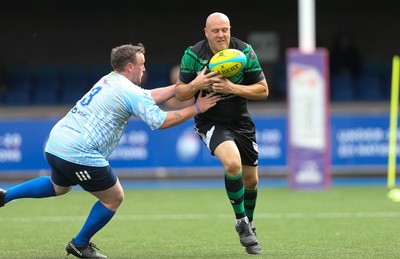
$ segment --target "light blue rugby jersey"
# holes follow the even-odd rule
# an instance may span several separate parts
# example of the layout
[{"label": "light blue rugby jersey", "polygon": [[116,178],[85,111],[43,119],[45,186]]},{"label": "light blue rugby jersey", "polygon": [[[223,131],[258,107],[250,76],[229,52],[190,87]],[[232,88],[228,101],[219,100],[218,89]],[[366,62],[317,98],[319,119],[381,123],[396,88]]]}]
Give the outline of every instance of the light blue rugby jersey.
[{"label": "light blue rugby jersey", "polygon": [[158,129],[166,119],[167,113],[159,108],[151,97],[151,92],[135,85],[125,77],[114,72],[112,72],[99,80],[88,93],[83,96],[76,104],[52,129],[46,146],[45,151],[50,153],[70,162],[83,165],[103,167],[108,165],[107,157],[114,149],[118,143],[131,116],[135,116],[143,121],[153,130]]}]

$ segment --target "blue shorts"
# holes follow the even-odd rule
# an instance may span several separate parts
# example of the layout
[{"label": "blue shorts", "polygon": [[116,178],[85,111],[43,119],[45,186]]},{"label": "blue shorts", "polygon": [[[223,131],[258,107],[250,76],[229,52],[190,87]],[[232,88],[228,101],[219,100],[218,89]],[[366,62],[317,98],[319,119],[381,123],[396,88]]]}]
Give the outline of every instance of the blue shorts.
[{"label": "blue shorts", "polygon": [[46,153],[46,159],[51,168],[51,178],[54,183],[60,186],[65,186],[63,187],[79,185],[85,190],[90,192],[101,191],[105,190],[113,186],[117,181],[117,177],[110,166],[102,167],[94,167],[82,165],[77,164],[69,162],[47,152]]}]

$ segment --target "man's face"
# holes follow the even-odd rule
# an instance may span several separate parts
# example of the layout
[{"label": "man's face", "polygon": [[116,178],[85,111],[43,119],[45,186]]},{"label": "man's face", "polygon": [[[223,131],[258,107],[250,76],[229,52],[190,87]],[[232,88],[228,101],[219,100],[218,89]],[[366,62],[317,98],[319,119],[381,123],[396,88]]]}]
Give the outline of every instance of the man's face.
[{"label": "man's face", "polygon": [[208,40],[210,47],[214,54],[220,51],[229,47],[229,44],[231,36],[230,29],[230,25],[226,21],[220,20],[215,20],[217,21],[210,22],[204,30],[205,30],[205,34]]},{"label": "man's face", "polygon": [[130,63],[129,76],[130,82],[131,80],[134,84],[138,85],[141,83],[143,75],[145,71],[145,67],[144,62],[145,64],[145,58],[143,53],[137,53],[136,56],[136,64]]}]

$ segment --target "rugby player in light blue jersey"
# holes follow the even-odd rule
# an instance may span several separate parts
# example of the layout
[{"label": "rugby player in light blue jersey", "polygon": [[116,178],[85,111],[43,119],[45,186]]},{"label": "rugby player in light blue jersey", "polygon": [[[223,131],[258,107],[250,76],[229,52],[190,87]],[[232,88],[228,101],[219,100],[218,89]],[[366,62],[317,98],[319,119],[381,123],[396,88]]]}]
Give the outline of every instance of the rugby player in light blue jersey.
[{"label": "rugby player in light blue jersey", "polygon": [[117,177],[108,163],[107,158],[117,145],[130,118],[135,117],[146,123],[152,130],[163,129],[177,125],[214,106],[219,99],[217,95],[210,95],[198,98],[195,104],[176,111],[164,111],[157,105],[171,99],[175,94],[175,86],[171,85],[150,90],[146,90],[138,86],[141,82],[145,67],[145,47],[141,44],[133,45],[127,44],[111,49],[111,64],[113,71],[101,78],[51,130],[45,150],[46,158],[51,170],[51,177],[45,176],[36,178],[6,190],[0,189],[0,207],[15,199],[26,198],[42,198],[62,195],[70,191],[74,185],[78,185],[98,198],[80,231],[68,243],[66,247],[67,255],[71,254],[80,258],[108,258],[97,251],[97,247],[90,241],[93,236],[109,222],[124,199],[123,189]]}]

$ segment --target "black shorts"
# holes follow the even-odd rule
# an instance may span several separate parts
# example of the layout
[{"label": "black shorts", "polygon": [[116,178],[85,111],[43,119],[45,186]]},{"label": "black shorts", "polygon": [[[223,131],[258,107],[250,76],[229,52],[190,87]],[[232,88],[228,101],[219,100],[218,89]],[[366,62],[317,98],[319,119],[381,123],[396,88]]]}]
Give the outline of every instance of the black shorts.
[{"label": "black shorts", "polygon": [[248,121],[246,124],[246,127],[238,127],[238,125],[215,123],[217,122],[203,122],[195,124],[195,130],[203,142],[208,148],[214,157],[214,152],[217,146],[223,142],[231,140],[234,141],[240,153],[242,165],[253,166],[258,166],[258,146],[256,140],[256,136],[255,127],[252,121]]},{"label": "black shorts", "polygon": [[69,162],[49,153],[46,152],[46,159],[51,168],[51,178],[54,183],[60,186],[72,186],[79,185],[85,190],[91,192],[98,191],[102,191],[107,189],[113,186],[117,181],[117,177],[114,173],[110,166],[102,167],[94,167],[82,165],[77,164]]}]

